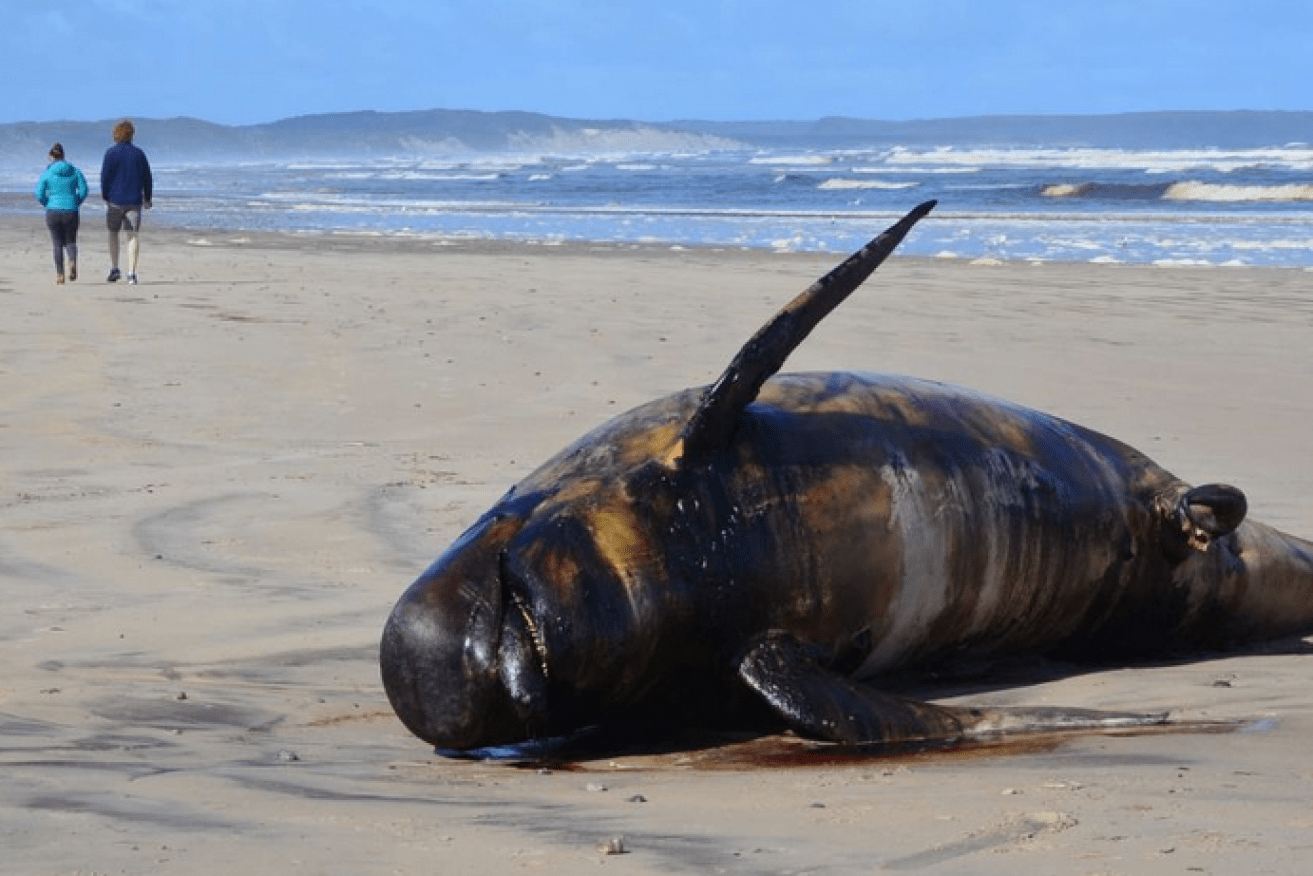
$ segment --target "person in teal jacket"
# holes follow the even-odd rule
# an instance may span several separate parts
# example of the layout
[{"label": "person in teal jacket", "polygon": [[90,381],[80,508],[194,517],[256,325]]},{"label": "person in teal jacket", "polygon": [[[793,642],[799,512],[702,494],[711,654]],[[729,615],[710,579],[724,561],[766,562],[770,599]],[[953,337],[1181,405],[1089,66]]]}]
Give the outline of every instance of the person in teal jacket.
[{"label": "person in teal jacket", "polygon": [[46,210],[46,221],[51,237],[57,274],[55,282],[62,285],[65,281],[65,251],[68,257],[68,276],[70,280],[77,280],[77,235],[80,219],[79,208],[88,195],[87,182],[82,172],[66,160],[61,143],[54,143],[49,152],[49,165],[38,181],[34,195]]}]

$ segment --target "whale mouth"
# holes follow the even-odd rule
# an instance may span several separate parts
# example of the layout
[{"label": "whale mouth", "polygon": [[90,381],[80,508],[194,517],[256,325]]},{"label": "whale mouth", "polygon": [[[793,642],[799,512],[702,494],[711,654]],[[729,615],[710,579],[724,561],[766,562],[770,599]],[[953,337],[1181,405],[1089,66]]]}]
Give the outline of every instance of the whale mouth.
[{"label": "whale mouth", "polygon": [[545,681],[551,678],[549,666],[547,642],[541,628],[532,611],[528,588],[522,577],[515,571],[508,550],[501,550],[499,557],[499,578],[502,589],[502,609],[504,613],[502,625],[502,635],[505,636],[509,628],[509,615],[512,608],[516,611],[527,635],[528,645],[534,656],[536,666]]},{"label": "whale mouth", "polygon": [[497,658],[501,687],[519,727],[517,738],[531,738],[542,732],[550,714],[548,690],[551,675],[545,638],[532,610],[531,600],[522,580],[512,569],[507,553],[503,551],[499,560],[499,575],[501,590],[501,612]]},{"label": "whale mouth", "polygon": [[509,606],[514,607],[518,612],[528,635],[528,644],[536,660],[536,664],[541,673],[544,680],[550,680],[550,673],[546,656],[546,646],[540,630],[531,613],[526,599],[515,590],[507,587],[506,594]]}]

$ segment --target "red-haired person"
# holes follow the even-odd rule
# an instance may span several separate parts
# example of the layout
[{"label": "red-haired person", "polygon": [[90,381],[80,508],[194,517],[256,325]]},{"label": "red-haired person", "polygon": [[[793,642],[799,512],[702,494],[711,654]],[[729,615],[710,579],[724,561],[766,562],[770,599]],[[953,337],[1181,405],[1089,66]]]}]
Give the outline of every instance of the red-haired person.
[{"label": "red-haired person", "polygon": [[107,220],[111,266],[107,281],[116,282],[121,276],[119,268],[120,232],[127,233],[127,283],[137,284],[137,266],[139,250],[139,233],[143,209],[150,209],[152,205],[153,181],[149,162],[144,152],[132,143],[136,129],[131,121],[124,120],[115,125],[113,132],[114,145],[107,150],[103,159],[100,178],[101,194],[107,205]]}]

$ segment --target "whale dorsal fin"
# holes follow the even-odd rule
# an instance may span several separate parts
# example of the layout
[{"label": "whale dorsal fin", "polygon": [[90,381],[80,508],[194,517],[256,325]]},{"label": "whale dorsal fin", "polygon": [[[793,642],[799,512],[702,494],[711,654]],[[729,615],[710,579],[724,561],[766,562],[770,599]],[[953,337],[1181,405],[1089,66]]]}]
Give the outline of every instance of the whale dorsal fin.
[{"label": "whale dorsal fin", "polygon": [[756,333],[740,350],[717,381],[708,388],[682,433],[672,460],[692,464],[729,445],[743,412],[755,398],[764,382],[779,370],[788,356],[822,320],[850,295],[893,251],[916,222],[930,212],[937,202],[928,201],[917,207],[791,301]]}]

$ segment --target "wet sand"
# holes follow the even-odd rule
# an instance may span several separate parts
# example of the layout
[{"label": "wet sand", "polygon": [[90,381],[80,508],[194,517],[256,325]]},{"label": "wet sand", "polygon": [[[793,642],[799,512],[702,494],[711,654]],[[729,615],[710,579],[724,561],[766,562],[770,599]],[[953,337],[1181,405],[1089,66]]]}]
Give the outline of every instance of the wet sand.
[{"label": "wet sand", "polygon": [[[1113,669],[1012,686],[985,684],[963,701],[1170,711],[1177,721],[1237,721],[1234,731],[1074,737],[983,750],[830,760],[783,736],[719,748],[609,756],[545,770],[437,758],[392,717],[376,675],[376,640],[393,601],[421,569],[513,482],[592,425],[657,395],[713,379],[748,334],[838,257],[656,248],[504,245],[328,236],[265,236],[146,230],[138,287],[108,283],[98,211],[84,211],[82,280],[57,288],[40,219],[1,221],[0,326],[0,646],[6,671],[0,683],[0,837],[7,872],[27,874],[366,874],[620,871],[624,873],[1299,873],[1313,862],[1313,661],[1301,641],[1191,662]],[[1230,481],[1246,490],[1254,518],[1313,537],[1313,273],[1295,270],[962,263],[895,259],[806,342],[788,368],[890,370],[970,385],[1125,439],[1189,481]]]}]

